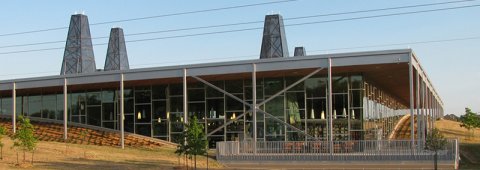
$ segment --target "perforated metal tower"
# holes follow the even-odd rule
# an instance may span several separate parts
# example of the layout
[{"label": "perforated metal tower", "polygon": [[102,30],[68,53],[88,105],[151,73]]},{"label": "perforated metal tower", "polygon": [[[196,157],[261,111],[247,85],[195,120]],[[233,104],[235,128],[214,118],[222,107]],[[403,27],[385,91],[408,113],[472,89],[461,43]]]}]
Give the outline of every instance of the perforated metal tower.
[{"label": "perforated metal tower", "polygon": [[110,37],[107,52],[104,69],[104,71],[115,70],[124,70],[129,69],[128,55],[127,54],[124,36],[123,29],[121,28],[112,28],[110,33]]},{"label": "perforated metal tower", "polygon": [[306,56],[306,51],[304,47],[295,47],[294,52],[294,56]]},{"label": "perforated metal tower", "polygon": [[278,14],[272,15],[266,15],[265,18],[263,35],[261,48],[260,59],[268,58],[272,58],[287,57],[289,56],[287,43],[286,38],[282,16]]},{"label": "perforated metal tower", "polygon": [[96,67],[91,38],[88,19],[86,15],[80,14],[76,14],[71,16],[70,24],[66,42],[63,60],[62,64],[61,75],[68,74],[73,74],[94,72],[96,71]]}]

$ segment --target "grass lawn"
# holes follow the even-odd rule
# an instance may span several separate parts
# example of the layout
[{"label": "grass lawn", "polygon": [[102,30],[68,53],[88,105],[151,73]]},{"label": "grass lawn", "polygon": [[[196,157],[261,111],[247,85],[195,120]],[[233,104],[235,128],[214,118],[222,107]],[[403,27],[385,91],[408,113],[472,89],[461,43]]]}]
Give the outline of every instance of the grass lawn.
[{"label": "grass lawn", "polygon": [[[21,163],[23,159],[23,153],[19,153],[20,165],[17,164],[17,152],[11,148],[13,142],[6,136],[2,141],[4,142],[3,153],[3,160],[0,160],[0,169],[22,169],[26,168],[31,169],[98,169],[106,170],[109,169],[180,169],[178,156],[174,154],[175,148],[168,148],[168,147],[152,149],[134,148],[127,148],[123,150],[119,147],[97,146],[91,145],[69,144],[54,142],[46,142],[42,141],[38,143],[34,156],[34,162],[33,166],[29,163]],[[206,157],[197,157],[197,167],[202,168],[206,168]],[[212,159],[209,159],[209,168],[221,168],[222,166]],[[31,153],[27,153],[26,158],[27,162],[31,162]],[[181,158],[181,165],[185,162]]]}]

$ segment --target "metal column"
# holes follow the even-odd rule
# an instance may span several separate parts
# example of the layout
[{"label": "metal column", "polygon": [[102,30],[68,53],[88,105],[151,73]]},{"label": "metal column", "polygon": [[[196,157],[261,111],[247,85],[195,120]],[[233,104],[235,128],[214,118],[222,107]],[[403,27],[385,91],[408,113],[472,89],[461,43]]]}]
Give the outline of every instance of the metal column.
[{"label": "metal column", "polygon": [[123,72],[120,76],[120,120],[121,138],[121,148],[124,149],[125,145],[124,147],[125,142],[124,137],[125,137],[124,132],[124,120],[125,116],[124,115],[124,77]]},{"label": "metal column", "polygon": [[424,143],[421,141],[423,134],[421,130],[421,124],[420,107],[420,78],[418,70],[416,73],[416,106],[417,124],[417,139],[420,145]]},{"label": "metal column", "polygon": [[421,92],[421,113],[422,120],[421,129],[423,134],[425,134],[425,135],[422,136],[422,141],[425,142],[426,142],[426,122],[427,124],[428,118],[426,116],[425,99],[426,89],[426,85],[424,80],[422,80],[421,87],[422,91]]},{"label": "metal column", "polygon": [[16,132],[16,84],[17,83],[13,82],[12,91],[12,130],[15,135]]},{"label": "metal column", "polygon": [[257,99],[256,82],[256,65],[254,62],[252,65],[253,70],[252,71],[252,101],[253,109],[252,107],[253,125],[253,140],[254,154],[256,154],[257,150],[256,145],[257,147],[257,102],[256,97]]},{"label": "metal column", "polygon": [[328,118],[329,118],[328,123],[329,136],[328,141],[329,139],[329,145],[330,153],[333,154],[333,123],[332,104],[332,64],[332,59],[330,58],[328,58],[328,97]]},{"label": "metal column", "polygon": [[64,127],[64,136],[63,136],[65,141],[67,140],[68,136],[68,105],[68,84],[66,76],[64,79],[63,92],[63,107]]},{"label": "metal column", "polygon": [[411,137],[412,149],[414,146],[414,126],[414,95],[413,78],[413,67],[412,62],[413,58],[411,56],[409,64],[409,77],[410,99],[410,110],[411,130]]},{"label": "metal column", "polygon": [[188,121],[188,106],[187,89],[187,70],[185,67],[183,70],[183,102],[184,118],[184,123],[187,123]]}]

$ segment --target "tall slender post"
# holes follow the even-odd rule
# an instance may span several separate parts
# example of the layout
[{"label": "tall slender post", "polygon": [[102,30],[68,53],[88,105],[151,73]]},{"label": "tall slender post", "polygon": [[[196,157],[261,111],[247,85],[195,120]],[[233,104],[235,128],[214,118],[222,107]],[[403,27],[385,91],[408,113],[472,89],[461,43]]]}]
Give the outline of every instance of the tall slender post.
[{"label": "tall slender post", "polygon": [[67,108],[68,100],[67,102],[68,98],[67,99],[68,92],[67,79],[65,76],[64,80],[63,91],[63,110],[64,132],[64,140],[67,140],[68,134],[67,136],[68,130],[68,125],[67,127],[68,119],[68,106]]},{"label": "tall slender post", "polygon": [[328,138],[330,146],[329,149],[330,149],[330,153],[333,154],[333,116],[332,112],[333,107],[332,100],[332,59],[330,58],[328,58],[328,95],[328,116],[329,120],[328,124],[329,138]]},{"label": "tall slender post", "polygon": [[413,57],[410,58],[409,67],[409,77],[410,99],[410,110],[411,130],[411,147],[414,148],[414,95],[413,78],[413,67],[412,63]]},{"label": "tall slender post", "polygon": [[254,154],[258,153],[257,152],[256,143],[257,145],[257,102],[256,97],[257,99],[256,80],[256,65],[254,62],[252,65],[253,68],[252,73],[252,93],[253,93],[252,97],[252,101],[253,109],[252,107],[253,125],[253,140]]},{"label": "tall slender post", "polygon": [[187,70],[185,67],[183,70],[183,102],[184,118],[184,123],[187,123],[188,121],[188,99],[187,94],[188,96],[187,91]]},{"label": "tall slender post", "polygon": [[121,146],[123,150],[124,148],[125,143],[124,136],[125,138],[124,129],[124,120],[125,122],[124,116],[125,118],[124,111],[124,102],[124,76],[123,72],[120,76],[120,120],[121,138]]},{"label": "tall slender post", "polygon": [[15,135],[16,132],[16,84],[17,83],[13,82],[12,89],[12,130]]},{"label": "tall slender post", "polygon": [[423,145],[423,143],[421,141],[423,134],[421,130],[421,125],[420,106],[420,78],[418,70],[416,73],[416,89],[415,87],[416,93],[416,107],[417,125],[417,137],[418,143]]},{"label": "tall slender post", "polygon": [[[425,92],[426,86],[425,81],[422,80],[422,84],[421,101],[422,102],[421,105],[422,106],[421,113],[422,120],[421,129],[423,134],[427,133],[426,132],[426,121],[428,120],[426,116],[425,103]],[[421,137],[424,144],[426,141],[426,135],[425,135]]]}]

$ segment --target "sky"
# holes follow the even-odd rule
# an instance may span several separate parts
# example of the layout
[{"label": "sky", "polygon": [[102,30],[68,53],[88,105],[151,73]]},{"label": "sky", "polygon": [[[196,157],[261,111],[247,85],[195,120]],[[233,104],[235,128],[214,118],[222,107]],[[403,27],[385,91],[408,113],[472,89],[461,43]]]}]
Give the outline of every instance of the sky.
[{"label": "sky", "polygon": [[[0,11],[0,80],[34,77],[59,74],[64,51],[67,29],[61,29],[27,34],[5,35],[6,34],[55,28],[68,27],[70,16],[76,13],[83,13],[88,16],[94,44],[108,43],[108,38],[95,38],[109,36],[110,27],[122,27],[126,35],[138,33],[179,29],[215,25],[260,21],[268,14],[280,14],[285,18],[290,18],[326,14],[444,2],[452,2],[457,0],[360,0],[295,0],[284,2],[275,1],[237,0],[177,1],[165,1],[151,0],[147,1],[89,0],[60,0],[38,1],[17,0],[1,2]],[[473,0],[439,5],[382,11],[318,17],[284,21],[285,25],[310,22],[347,19],[343,21],[285,27],[290,54],[296,46],[305,46],[308,55],[318,54],[412,48],[416,54],[445,105],[445,114],[463,115],[465,106],[476,112],[480,112],[480,21],[480,6],[450,10],[364,19],[348,19],[351,18],[466,6],[480,5],[480,1]],[[131,68],[135,68],[249,59],[257,59],[260,52],[262,29],[175,38],[167,37],[264,27],[262,22],[215,28],[164,32],[152,34],[126,36],[128,56]],[[280,2],[271,4],[170,16],[104,24],[97,23],[186,12],[262,3],[264,2]],[[107,49],[107,45],[93,45],[97,68],[103,68]],[[57,42],[37,45],[19,46],[19,45],[45,42]],[[151,38],[157,40],[127,42]],[[416,42],[451,40],[447,41],[424,43]]]}]

